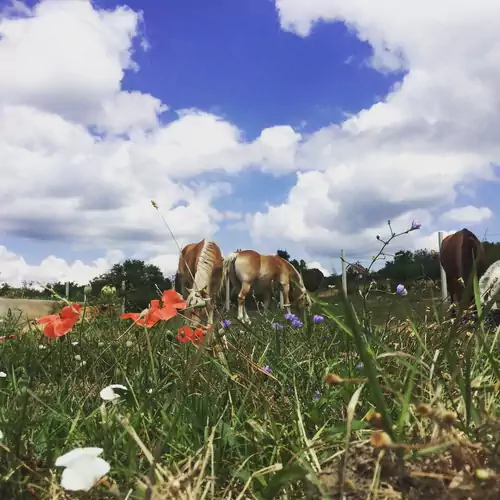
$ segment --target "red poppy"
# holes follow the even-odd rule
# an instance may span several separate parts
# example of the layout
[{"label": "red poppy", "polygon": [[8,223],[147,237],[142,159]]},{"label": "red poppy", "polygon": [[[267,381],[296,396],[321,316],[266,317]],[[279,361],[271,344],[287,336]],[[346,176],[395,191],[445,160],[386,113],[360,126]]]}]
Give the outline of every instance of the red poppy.
[{"label": "red poppy", "polygon": [[186,343],[191,341],[197,345],[201,344],[204,336],[204,333],[202,329],[197,329],[193,331],[190,327],[186,326],[182,326],[184,327],[179,328],[177,336],[178,341],[182,343]]},{"label": "red poppy", "polygon": [[173,289],[163,291],[162,297],[162,301],[164,307],[168,305],[176,309],[182,310],[186,309],[187,305],[186,301],[182,297],[182,296]]},{"label": "red poppy", "polygon": [[44,316],[38,319],[37,324],[46,324],[44,330],[44,334],[46,337],[54,339],[58,337],[66,335],[73,327],[80,317],[81,305],[76,303],[69,306],[65,306],[59,314],[56,314]]},{"label": "red poppy", "polygon": [[155,299],[150,301],[150,306],[146,315],[141,318],[141,313],[126,313],[120,316],[120,319],[132,319],[138,325],[150,328],[155,325],[158,321],[168,321],[178,314],[177,309],[186,309],[186,303],[176,291],[172,289],[164,292],[162,296],[162,305],[160,308],[160,300]]}]

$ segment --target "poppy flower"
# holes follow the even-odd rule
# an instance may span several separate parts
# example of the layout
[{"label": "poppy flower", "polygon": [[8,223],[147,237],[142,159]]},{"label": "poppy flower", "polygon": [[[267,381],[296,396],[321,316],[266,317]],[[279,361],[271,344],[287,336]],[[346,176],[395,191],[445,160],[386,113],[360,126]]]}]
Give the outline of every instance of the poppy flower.
[{"label": "poppy flower", "polygon": [[46,325],[44,329],[44,335],[49,338],[54,339],[58,337],[66,335],[73,327],[80,317],[81,308],[81,304],[73,304],[70,306],[65,306],[59,314],[56,314],[44,316],[38,319],[37,323]]},{"label": "poppy flower", "polygon": [[149,328],[153,326],[159,321],[168,321],[178,314],[177,309],[186,309],[186,303],[178,293],[174,290],[166,290],[162,296],[162,304],[160,307],[160,300],[156,299],[150,301],[150,306],[146,313],[126,313],[120,316],[120,319],[132,319],[137,325]]},{"label": "poppy flower", "polygon": [[163,292],[162,297],[163,308],[168,305],[176,309],[182,310],[186,309],[187,305],[186,301],[182,297],[180,294],[173,289],[170,289]]},{"label": "poppy flower", "polygon": [[198,345],[202,342],[204,335],[203,329],[197,329],[193,331],[190,327],[186,326],[182,326],[184,327],[179,328],[177,336],[178,341],[182,343],[192,342]]}]

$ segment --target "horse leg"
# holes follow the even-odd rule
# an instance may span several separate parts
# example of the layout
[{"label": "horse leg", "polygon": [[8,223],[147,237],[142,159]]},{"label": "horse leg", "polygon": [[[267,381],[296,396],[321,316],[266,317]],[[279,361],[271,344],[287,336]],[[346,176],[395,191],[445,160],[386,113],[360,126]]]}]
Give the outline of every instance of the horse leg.
[{"label": "horse leg", "polygon": [[290,286],[289,282],[282,282],[281,284],[283,296],[283,300],[285,311],[289,314],[291,313],[291,309],[289,293],[290,291]]},{"label": "horse leg", "polygon": [[238,319],[246,322],[251,323],[246,310],[245,303],[246,296],[250,290],[250,284],[246,282],[243,282],[240,291],[238,295]]}]

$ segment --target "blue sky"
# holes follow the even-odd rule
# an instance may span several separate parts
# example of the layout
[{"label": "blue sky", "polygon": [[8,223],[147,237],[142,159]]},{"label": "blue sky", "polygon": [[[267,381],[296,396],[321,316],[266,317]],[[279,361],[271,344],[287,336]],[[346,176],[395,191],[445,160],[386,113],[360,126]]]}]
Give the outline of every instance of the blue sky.
[{"label": "blue sky", "polygon": [[[68,86],[68,109],[57,103],[56,82],[43,96],[26,93],[6,101],[5,106],[31,105],[39,112],[57,112],[64,120],[93,130],[97,119],[76,111],[110,99],[110,92],[136,91],[159,100],[170,109],[159,115],[159,123],[147,133],[153,135],[163,127],[180,121],[177,110],[199,110],[216,116],[236,129],[243,152],[234,157],[238,163],[248,145],[257,144],[263,130],[285,126],[299,138],[292,152],[277,140],[275,148],[294,160],[280,167],[256,153],[230,172],[221,153],[222,172],[212,165],[180,181],[174,168],[161,174],[160,162],[154,165],[156,175],[187,185],[192,181],[230,183],[232,194],[211,198],[209,206],[220,212],[235,211],[248,218],[235,229],[233,220],[216,222],[221,227],[214,236],[226,252],[243,246],[272,251],[278,246],[329,268],[336,262],[340,246],[350,245],[350,255],[367,259],[375,247],[370,236],[389,217],[407,224],[414,216],[423,218],[426,231],[417,244],[428,244],[439,230],[449,231],[466,225],[481,235],[487,227],[490,235],[500,233],[495,224],[497,182],[486,180],[485,165],[496,160],[493,152],[480,156],[463,119],[448,123],[451,108],[464,109],[459,97],[442,96],[436,83],[427,108],[423,92],[397,87],[408,76],[431,73],[433,53],[411,33],[361,8],[355,0],[351,13],[340,7],[322,12],[321,2],[312,2],[309,10],[297,6],[296,0],[216,0],[150,1],[126,0],[126,4],[134,14],[142,10],[142,18],[117,42],[124,45],[103,69],[101,83],[97,71],[84,87],[89,72],[81,74],[82,89],[72,80]],[[50,254],[70,262],[78,258],[89,264],[111,249],[140,256],[142,246],[135,252],[131,241],[109,241],[96,230],[95,241],[52,237],[47,240],[40,239],[40,226],[51,222],[33,222],[28,213],[22,220],[29,229],[23,238],[7,223],[2,230],[2,245],[34,266]],[[493,215],[462,221],[457,216],[441,218],[443,213],[465,206],[489,208]],[[134,48],[132,58],[138,71],[125,70],[122,80],[111,74],[112,63],[122,60],[129,44]],[[433,171],[442,167],[451,185],[431,186],[429,180],[418,179],[420,164]],[[33,10],[32,25],[42,19],[60,29],[54,0],[46,0],[46,10]],[[40,56],[55,60],[55,71],[71,78],[70,57],[50,52],[50,46]],[[318,194],[307,195],[307,203],[299,196],[289,202],[289,193],[298,192],[318,171]],[[105,9],[112,12],[124,2],[95,0],[87,22],[106,22],[90,16]],[[382,185],[392,178],[390,167],[395,173],[408,168],[408,183],[403,176],[392,191]],[[0,7],[9,23],[26,15],[4,10],[10,2],[0,1]],[[16,43],[0,42],[0,65],[7,50],[17,50]],[[441,36],[437,29],[427,37],[435,37],[436,58],[441,57]],[[346,240],[351,215],[359,243]],[[70,41],[73,33],[66,33],[69,49],[78,50],[86,40]],[[86,154],[80,145],[66,156],[80,159]],[[403,10],[391,12],[402,26],[407,22]],[[351,116],[358,130],[338,128]],[[82,16],[72,4],[66,11],[78,21]],[[338,180],[343,168],[354,176],[351,181]],[[204,139],[193,130],[193,150]],[[202,222],[199,227],[185,237],[202,237]],[[102,136],[104,143],[114,144],[108,129]],[[365,198],[372,189],[379,191],[372,202]],[[136,140],[124,129],[122,135],[130,143]],[[82,221],[93,219],[91,212],[79,215]],[[401,200],[390,199],[401,186]],[[413,156],[405,163],[397,164],[410,151]],[[105,172],[111,157],[103,160],[101,172]],[[108,68],[110,84],[101,86]],[[145,259],[159,253],[144,250]],[[383,103],[390,94],[396,96],[392,103]],[[380,46],[380,35],[391,42]],[[39,2],[23,2],[31,9]],[[45,96],[53,90],[55,96],[52,101]],[[278,213],[269,209],[285,204]],[[21,86],[13,77],[12,89]],[[458,64],[466,77],[469,69]],[[319,189],[322,182],[329,183],[329,188]],[[417,58],[415,46],[424,51]],[[383,201],[378,215],[377,200]],[[84,54],[86,65],[91,54]],[[478,110],[470,108],[469,117]],[[253,217],[259,211],[264,218]]]}]

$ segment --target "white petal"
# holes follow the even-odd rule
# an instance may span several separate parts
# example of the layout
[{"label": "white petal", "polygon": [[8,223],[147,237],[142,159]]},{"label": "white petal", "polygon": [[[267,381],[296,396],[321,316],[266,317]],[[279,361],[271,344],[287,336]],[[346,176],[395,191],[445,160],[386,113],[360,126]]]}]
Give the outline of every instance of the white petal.
[{"label": "white petal", "polygon": [[112,401],[120,397],[120,395],[116,393],[113,389],[118,388],[118,389],[127,390],[127,387],[124,386],[119,384],[112,384],[100,390],[100,396],[103,400],[108,401]]},{"label": "white petal", "polygon": [[61,485],[64,489],[74,491],[78,490],[89,491],[99,479],[109,472],[110,468],[109,464],[104,460],[100,458],[85,457],[73,463],[73,466],[65,469],[62,474],[61,481]]},{"label": "white petal", "polygon": [[4,435],[2,431],[0,429],[0,441],[3,439]]},{"label": "white petal", "polygon": [[0,377],[3,378],[7,377],[7,374],[5,372],[1,371],[0,372]]},{"label": "white petal", "polygon": [[55,466],[69,467],[74,461],[83,459],[87,457],[94,458],[98,457],[103,451],[103,448],[93,447],[86,447],[82,448],[76,448],[57,458],[55,464]]}]

